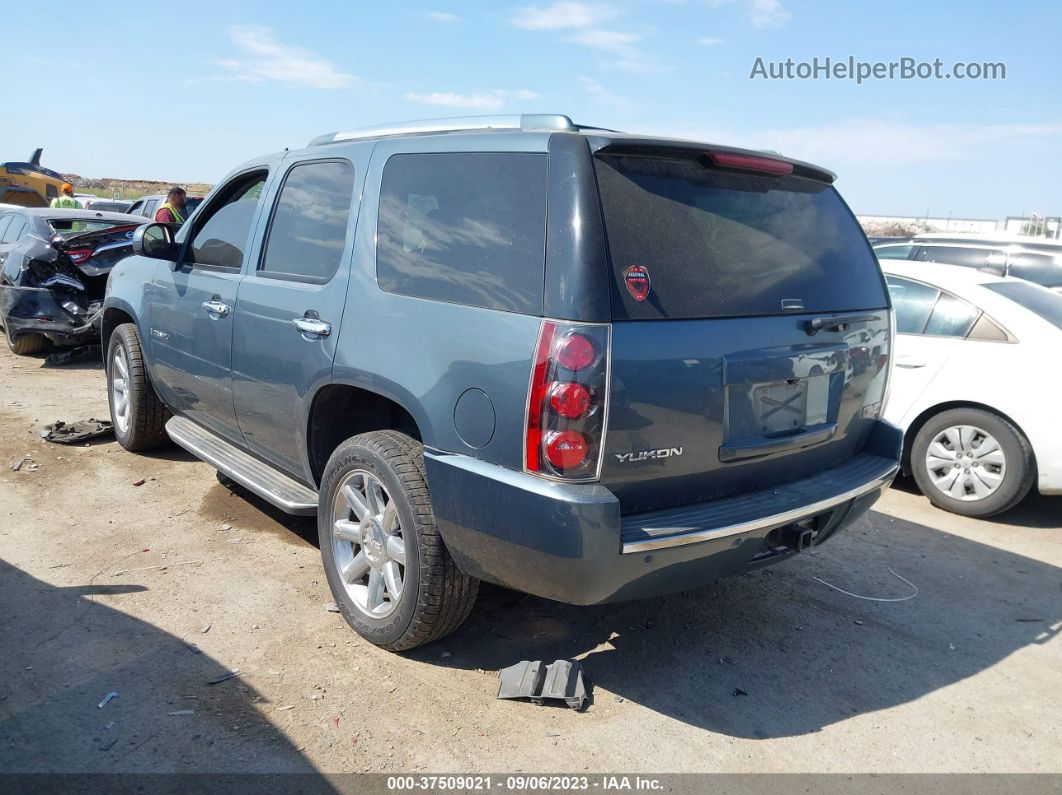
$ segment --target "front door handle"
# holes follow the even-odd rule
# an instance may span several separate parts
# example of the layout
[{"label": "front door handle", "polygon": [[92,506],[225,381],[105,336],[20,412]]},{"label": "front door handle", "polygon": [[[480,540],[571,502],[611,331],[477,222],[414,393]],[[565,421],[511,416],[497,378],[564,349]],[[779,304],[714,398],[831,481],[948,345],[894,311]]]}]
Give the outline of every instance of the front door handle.
[{"label": "front door handle", "polygon": [[292,323],[300,333],[314,337],[326,337],[330,335],[331,329],[330,324],[317,318],[307,317],[297,317],[292,320]]},{"label": "front door handle", "polygon": [[230,306],[218,300],[210,300],[202,303],[202,307],[207,310],[208,313],[217,315],[223,317],[228,315],[231,310]]}]

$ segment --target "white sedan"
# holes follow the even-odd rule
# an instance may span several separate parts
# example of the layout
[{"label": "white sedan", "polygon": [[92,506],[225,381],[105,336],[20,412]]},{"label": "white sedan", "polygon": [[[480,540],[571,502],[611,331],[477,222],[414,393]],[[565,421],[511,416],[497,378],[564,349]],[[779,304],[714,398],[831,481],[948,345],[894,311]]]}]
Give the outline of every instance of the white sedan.
[{"label": "white sedan", "polygon": [[1041,494],[1062,494],[1062,356],[1062,295],[1025,281],[956,266],[882,259],[894,307],[897,328],[890,393],[884,416],[905,431],[905,467],[931,502],[941,508],[969,516],[989,516],[1012,508],[1036,485]]}]

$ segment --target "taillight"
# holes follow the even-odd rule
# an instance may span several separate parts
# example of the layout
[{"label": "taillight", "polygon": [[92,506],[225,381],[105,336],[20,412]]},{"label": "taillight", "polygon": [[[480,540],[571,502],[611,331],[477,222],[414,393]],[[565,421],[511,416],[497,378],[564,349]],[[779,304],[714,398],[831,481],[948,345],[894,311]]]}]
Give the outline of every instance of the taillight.
[{"label": "taillight", "polygon": [[76,264],[80,264],[88,259],[93,255],[94,251],[93,249],[70,249],[65,252],[70,259]]},{"label": "taillight", "polygon": [[589,481],[598,479],[607,417],[610,344],[610,326],[606,324],[584,324],[547,320],[542,322],[532,368],[525,433],[525,470],[530,473],[567,481]]}]

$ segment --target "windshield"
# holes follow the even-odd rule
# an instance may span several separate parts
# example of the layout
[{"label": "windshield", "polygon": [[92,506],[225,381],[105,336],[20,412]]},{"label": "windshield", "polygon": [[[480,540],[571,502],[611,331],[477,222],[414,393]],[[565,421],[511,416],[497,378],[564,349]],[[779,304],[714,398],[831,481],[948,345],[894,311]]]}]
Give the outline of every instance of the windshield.
[{"label": "windshield", "polygon": [[107,221],[96,218],[62,218],[60,219],[47,219],[52,231],[66,239],[85,233],[102,231],[116,227],[136,225],[127,221]]},{"label": "windshield", "polygon": [[1062,330],[1062,295],[1040,286],[1017,280],[1012,281],[991,283],[982,286],[1007,298],[1044,319]]},{"label": "windshield", "polygon": [[[595,159],[614,278],[614,318],[623,319],[697,318],[783,314],[783,304],[815,313],[888,307],[881,271],[858,224],[835,190],[829,185],[809,179],[719,172],[695,160],[608,155]],[[632,272],[650,286],[640,299],[628,283]]]}]

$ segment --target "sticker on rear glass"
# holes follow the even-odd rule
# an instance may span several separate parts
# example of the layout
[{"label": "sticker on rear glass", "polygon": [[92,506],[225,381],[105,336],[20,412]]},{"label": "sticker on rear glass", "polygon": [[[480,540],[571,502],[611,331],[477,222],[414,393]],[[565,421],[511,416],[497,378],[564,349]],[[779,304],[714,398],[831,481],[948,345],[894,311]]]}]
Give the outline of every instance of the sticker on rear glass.
[{"label": "sticker on rear glass", "polygon": [[629,292],[637,302],[643,302],[647,298],[650,291],[650,277],[648,269],[644,266],[638,265],[633,265],[624,272],[624,281]]}]

